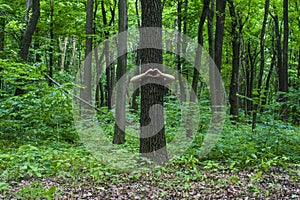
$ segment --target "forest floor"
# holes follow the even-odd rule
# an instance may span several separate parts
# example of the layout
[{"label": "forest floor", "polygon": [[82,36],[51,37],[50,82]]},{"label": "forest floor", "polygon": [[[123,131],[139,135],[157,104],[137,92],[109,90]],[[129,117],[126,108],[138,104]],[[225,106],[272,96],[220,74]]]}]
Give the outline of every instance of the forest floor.
[{"label": "forest floor", "polygon": [[300,199],[300,178],[299,165],[288,169],[284,169],[280,167],[273,167],[266,171],[261,171],[257,169],[246,169],[233,171],[229,170],[223,170],[205,169],[199,170],[198,176],[188,176],[184,171],[180,172],[165,172],[158,175],[157,174],[147,173],[142,176],[138,176],[134,180],[126,175],[114,176],[111,181],[107,176],[106,181],[100,180],[93,180],[93,178],[82,177],[70,178],[72,177],[57,176],[45,178],[35,178],[18,182],[12,183],[10,190],[2,192],[2,196],[6,199],[25,199],[39,196],[50,199]]}]

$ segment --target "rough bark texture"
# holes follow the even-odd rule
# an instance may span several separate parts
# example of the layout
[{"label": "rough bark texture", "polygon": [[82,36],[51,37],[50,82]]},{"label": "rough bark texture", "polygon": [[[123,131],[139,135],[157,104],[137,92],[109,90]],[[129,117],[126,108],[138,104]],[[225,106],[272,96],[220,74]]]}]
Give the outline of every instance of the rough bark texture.
[{"label": "rough bark texture", "polygon": [[[164,124],[163,99],[164,95],[164,87],[162,84],[160,79],[154,78],[145,78],[142,83],[150,82],[141,87],[141,108],[140,121],[141,125],[140,144],[140,151],[141,155],[148,158],[157,163],[165,163],[168,159],[166,148],[166,142]],[[141,51],[142,72],[144,72],[150,68],[157,68],[161,71],[162,57],[162,33],[160,28],[162,27],[162,9],[161,0],[155,0],[151,1],[147,0],[141,0],[142,12],[142,27],[157,27],[158,29],[151,31],[141,31],[141,45],[144,47]],[[154,43],[157,48],[148,48],[146,47],[152,46]],[[146,64],[154,63],[150,65]]]},{"label": "rough bark texture", "polygon": [[33,0],[32,3],[32,15],[30,19],[29,24],[27,28],[24,33],[22,40],[19,54],[20,58],[24,61],[27,61],[27,58],[29,53],[29,49],[32,39],[32,37],[36,29],[37,24],[39,19],[40,13],[40,0]]},{"label": "rough bark texture", "polygon": [[[116,115],[115,113],[116,122],[115,126],[113,143],[118,144],[123,144],[125,141],[125,116],[126,94],[126,85],[127,84],[120,80],[120,84],[117,84],[116,105]],[[120,35],[118,43],[118,57],[117,76],[117,80],[118,82],[125,73],[126,73],[127,61],[127,32],[125,35],[124,33]],[[119,0],[118,8],[119,16],[119,33],[121,33],[128,30],[127,29],[128,25],[127,20],[127,0]]]}]

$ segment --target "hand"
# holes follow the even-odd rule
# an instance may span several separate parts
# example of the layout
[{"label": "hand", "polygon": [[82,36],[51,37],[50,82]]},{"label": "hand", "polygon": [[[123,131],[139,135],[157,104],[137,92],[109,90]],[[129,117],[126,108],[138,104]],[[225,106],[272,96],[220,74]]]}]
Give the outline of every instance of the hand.
[{"label": "hand", "polygon": [[144,76],[153,77],[161,77],[163,75],[156,67],[155,69],[151,69],[147,70],[144,74],[146,75]]}]

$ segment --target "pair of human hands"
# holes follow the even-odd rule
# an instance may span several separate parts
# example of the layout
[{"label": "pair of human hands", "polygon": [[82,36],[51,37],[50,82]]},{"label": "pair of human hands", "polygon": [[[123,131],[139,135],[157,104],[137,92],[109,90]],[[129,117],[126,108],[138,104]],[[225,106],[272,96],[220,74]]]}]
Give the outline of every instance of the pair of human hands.
[{"label": "pair of human hands", "polygon": [[155,68],[156,69],[148,69],[144,74],[144,76],[155,77],[159,77],[163,76],[163,74],[159,69]]},{"label": "pair of human hands", "polygon": [[130,82],[137,82],[141,81],[142,78],[147,77],[159,78],[163,78],[164,82],[165,83],[167,84],[168,83],[175,80],[175,77],[169,74],[162,73],[159,69],[155,68],[153,69],[149,69],[145,72],[141,74],[135,76],[131,78]]}]

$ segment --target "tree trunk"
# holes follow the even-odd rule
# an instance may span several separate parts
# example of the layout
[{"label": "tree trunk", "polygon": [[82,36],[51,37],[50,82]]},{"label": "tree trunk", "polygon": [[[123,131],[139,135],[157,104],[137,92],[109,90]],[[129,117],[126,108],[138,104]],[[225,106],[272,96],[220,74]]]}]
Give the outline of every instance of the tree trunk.
[{"label": "tree trunk", "polygon": [[201,64],[201,60],[203,44],[203,29],[207,14],[208,14],[210,0],[204,0],[204,3],[202,11],[199,22],[198,29],[198,44],[196,52],[195,63],[193,76],[192,83],[192,88],[193,92],[190,93],[190,100],[194,102],[196,100],[198,84],[199,80],[199,72]]},{"label": "tree trunk", "polygon": [[288,39],[289,35],[288,16],[288,0],[283,0],[283,17],[284,29],[283,48],[283,61],[282,66],[283,67],[279,68],[279,91],[285,94],[280,94],[279,101],[282,102],[283,102],[281,109],[283,109],[281,111],[282,113],[281,118],[283,121],[287,121],[288,119],[288,114],[287,105],[286,103],[288,99],[286,95],[287,95],[288,91]]},{"label": "tree trunk", "polygon": [[186,100],[186,95],[184,85],[182,80],[181,59],[181,38],[182,40],[181,33],[182,15],[182,1],[180,0],[178,1],[177,10],[177,19],[178,33],[177,38],[176,55],[176,62],[178,75],[178,79],[180,88],[180,100],[181,102],[185,102]]},{"label": "tree trunk", "polygon": [[207,22],[208,30],[208,36],[209,50],[209,54],[212,59],[214,59],[214,44],[213,27],[213,23],[214,13],[215,5],[214,0],[211,0],[210,4],[210,8],[208,12],[208,24]]},{"label": "tree trunk", "polygon": [[264,64],[265,60],[264,51],[265,33],[267,22],[269,10],[269,4],[270,0],[266,0],[265,3],[265,11],[264,16],[261,33],[260,38],[260,67],[258,79],[257,94],[256,94],[254,103],[252,121],[252,130],[255,130],[257,117],[257,110],[258,108],[261,91],[262,83],[264,68]]},{"label": "tree trunk", "polygon": [[214,60],[217,67],[220,72],[221,72],[222,60],[223,40],[224,32],[225,14],[226,0],[217,0],[216,3],[216,22],[215,41],[215,55]]},{"label": "tree trunk", "polygon": [[[212,110],[213,114],[221,111],[221,107],[223,99],[221,99],[224,95],[219,93],[221,93],[221,81],[220,77],[222,62],[223,40],[224,33],[225,13],[226,0],[219,0],[217,1],[216,2],[216,16],[217,14],[216,21],[215,42],[214,57],[214,61],[217,68],[211,67],[209,68],[210,78],[210,86],[211,98]],[[215,98],[218,97],[220,98]]]},{"label": "tree trunk", "polygon": [[[54,23],[53,19],[54,15],[54,0],[50,0],[50,25],[49,29],[50,35],[50,39],[49,56],[49,77],[53,78],[53,62],[54,40]],[[52,87],[53,83],[50,79],[48,83],[50,87],[51,85]]]},{"label": "tree trunk", "polygon": [[119,0],[118,8],[119,14],[119,24],[118,22],[119,30],[119,35],[120,33],[118,44],[118,55],[117,78],[117,83],[116,88],[117,86],[116,100],[117,98],[116,105],[116,111],[115,118],[116,120],[114,132],[114,136],[113,143],[116,144],[123,144],[125,141],[125,126],[126,120],[125,116],[126,96],[126,89],[127,81],[121,81],[121,77],[126,73],[127,61],[127,33],[122,33],[122,32],[127,31],[128,27],[127,16],[127,0]]},{"label": "tree trunk", "polygon": [[[106,67],[105,65],[106,75],[106,95],[107,107],[110,109],[112,109],[112,88],[111,71],[110,54],[110,50],[108,41],[105,41],[104,45],[105,53]],[[103,21],[103,23],[107,28],[108,24],[106,14],[105,6],[104,1],[101,1],[102,15]],[[109,36],[109,32],[107,31],[104,32],[106,40]]]},{"label": "tree trunk", "polygon": [[24,61],[27,61],[28,56],[29,52],[29,48],[32,40],[32,37],[35,31],[40,15],[40,0],[32,0],[32,11],[33,13],[30,19],[29,24],[24,33],[22,40],[19,54],[20,58]]},{"label": "tree trunk", "polygon": [[[164,125],[163,101],[164,93],[164,87],[162,84],[160,79],[154,78],[147,78],[143,80],[141,90],[141,108],[140,121],[141,125],[140,144],[140,150],[141,156],[148,158],[157,163],[163,163],[168,160]],[[150,68],[157,68],[162,71],[162,30],[161,32],[162,24],[162,7],[161,0],[141,0],[142,12],[142,27],[158,27],[153,31],[149,31],[141,30],[141,44],[144,47],[141,51],[141,56],[142,72],[144,72]],[[146,48],[155,44],[156,48]],[[152,65],[147,65],[152,62]]]},{"label": "tree trunk", "polygon": [[5,17],[2,13],[0,16],[0,58],[3,58],[4,57],[4,53],[3,50],[4,52],[5,42],[5,27],[6,23],[5,21]]},{"label": "tree trunk", "polygon": [[[92,40],[91,35],[93,32],[93,0],[87,0],[86,7],[86,46],[85,53],[84,72],[84,80],[83,85],[86,87],[81,89],[80,97],[86,101],[91,104],[92,102],[92,67],[91,69],[92,61],[92,52],[91,54],[92,48]],[[90,107],[86,105],[82,106],[87,109],[90,109]],[[89,112],[84,112],[85,114],[89,114]]]},{"label": "tree trunk", "polygon": [[238,78],[240,55],[240,38],[238,28],[238,21],[234,5],[232,0],[228,0],[229,4],[229,8],[231,17],[231,26],[232,43],[232,70],[231,75],[230,90],[229,94],[230,110],[231,120],[234,122],[238,121],[238,105],[237,96],[238,82]]}]

